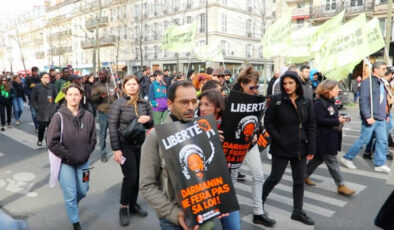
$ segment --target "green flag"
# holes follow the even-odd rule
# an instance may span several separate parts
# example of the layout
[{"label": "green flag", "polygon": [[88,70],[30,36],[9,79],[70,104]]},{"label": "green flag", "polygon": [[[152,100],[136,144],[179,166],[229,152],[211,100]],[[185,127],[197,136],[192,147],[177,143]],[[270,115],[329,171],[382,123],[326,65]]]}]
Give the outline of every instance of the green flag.
[{"label": "green flag", "polygon": [[281,18],[273,24],[268,27],[266,31],[262,40],[263,46],[263,58],[269,58],[280,55],[290,47],[290,34],[291,14],[292,13],[288,12],[283,14]]},{"label": "green flag", "polygon": [[287,57],[287,62],[291,64],[296,63],[302,63],[307,61],[312,58],[311,57],[310,48],[312,35],[313,35],[317,28],[315,27],[304,27],[300,29],[292,32],[291,33],[291,46],[288,50],[284,52],[283,56]]},{"label": "green flag", "polygon": [[162,38],[162,44],[161,46],[162,50],[167,50],[177,52],[187,52],[193,50],[193,49],[195,45],[195,36],[197,27],[196,23],[191,23],[193,24],[189,24],[180,26],[172,26],[167,29],[164,34]]},{"label": "green flag", "polygon": [[313,52],[317,52],[325,41],[330,37],[331,37],[333,33],[340,25],[343,19],[344,14],[344,10],[338,14],[318,27],[312,36],[311,41],[311,51]]},{"label": "green flag", "polygon": [[63,89],[71,84],[68,80],[67,82],[65,82],[61,88],[61,89],[58,93],[55,99],[55,103],[59,103],[58,102],[65,98],[65,94],[63,93]]},{"label": "green flag", "polygon": [[363,13],[346,23],[336,30],[336,32],[325,42],[324,42],[319,51],[316,60],[318,64],[318,69],[323,72],[332,70],[336,68],[344,66],[363,59],[367,55],[367,39],[366,20],[365,13]]},{"label": "green flag", "polygon": [[369,55],[374,53],[376,52],[385,46],[385,45],[380,28],[378,19],[376,17],[367,22],[367,34],[368,50],[367,54]]},{"label": "green flag", "polygon": [[347,78],[348,74],[352,72],[354,68],[360,61],[355,61],[355,62],[348,64],[344,66],[333,69],[329,71],[323,71],[323,73],[327,79],[329,79],[339,81],[343,79]]},{"label": "green flag", "polygon": [[211,45],[200,47],[196,47],[194,50],[194,52],[199,60],[204,61],[219,62],[223,62],[224,60],[221,48],[219,44],[209,44]]}]

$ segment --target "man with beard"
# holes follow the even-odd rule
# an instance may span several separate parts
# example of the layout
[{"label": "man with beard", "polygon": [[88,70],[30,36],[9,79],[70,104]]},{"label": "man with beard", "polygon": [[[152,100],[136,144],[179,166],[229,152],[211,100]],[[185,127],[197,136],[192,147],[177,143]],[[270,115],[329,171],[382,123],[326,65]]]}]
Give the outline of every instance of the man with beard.
[{"label": "man with beard", "polygon": [[106,149],[106,140],[108,127],[109,123],[108,112],[111,104],[116,98],[116,94],[120,91],[109,78],[107,70],[102,70],[98,72],[99,78],[98,82],[94,83],[91,94],[91,101],[97,105],[98,118],[99,126],[99,141],[101,156],[101,161],[106,162],[108,161]]}]

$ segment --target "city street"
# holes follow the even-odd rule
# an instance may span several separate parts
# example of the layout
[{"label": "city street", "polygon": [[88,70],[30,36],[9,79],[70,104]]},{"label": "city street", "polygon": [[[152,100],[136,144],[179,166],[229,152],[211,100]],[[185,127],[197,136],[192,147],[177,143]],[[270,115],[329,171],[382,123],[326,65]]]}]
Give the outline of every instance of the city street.
[{"label": "city street", "polygon": [[[394,187],[386,185],[386,174],[373,172],[373,161],[362,158],[362,153],[354,160],[357,170],[351,170],[341,167],[347,185],[358,192],[352,197],[346,197],[338,194],[333,180],[330,176],[325,165],[321,165],[310,178],[318,184],[314,187],[305,186],[304,210],[316,221],[314,227],[304,225],[290,219],[292,208],[292,180],[290,166],[286,171],[281,183],[277,185],[268,198],[265,208],[271,218],[275,219],[277,223],[272,229],[283,230],[289,229],[342,230],[369,230],[378,229],[374,224],[374,219],[381,205],[392,191]],[[29,109],[25,107],[21,126],[12,128],[0,133],[0,209],[16,219],[24,220],[28,229],[38,230],[61,229],[72,229],[72,225],[68,221],[60,188],[50,189],[48,184],[49,172],[48,153],[46,147],[36,147],[37,140]],[[154,211],[140,196],[139,201],[142,207],[148,210],[150,214],[145,218],[132,216],[130,227],[121,227],[118,220],[119,202],[122,175],[119,165],[111,159],[106,163],[101,163],[98,152],[94,151],[90,159],[92,168],[90,187],[87,197],[79,204],[82,229],[101,229],[105,230],[120,229],[159,229],[159,222]],[[252,223],[251,174],[246,166],[242,166],[241,172],[247,175],[246,180],[235,185],[238,198],[241,208],[242,230],[264,229]],[[342,147],[342,152],[346,151],[358,137],[360,132],[360,123],[358,105],[344,109],[340,112],[351,114],[352,120],[350,124],[345,125]],[[264,151],[262,155],[265,178],[269,174],[271,165]],[[219,221],[215,221],[217,229],[221,229]],[[388,161],[390,167],[392,162]]]}]

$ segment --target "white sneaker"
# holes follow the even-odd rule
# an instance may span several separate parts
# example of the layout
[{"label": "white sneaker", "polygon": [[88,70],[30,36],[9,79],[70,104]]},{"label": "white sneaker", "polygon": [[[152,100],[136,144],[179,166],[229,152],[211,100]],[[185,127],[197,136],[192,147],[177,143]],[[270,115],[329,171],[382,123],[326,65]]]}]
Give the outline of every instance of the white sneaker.
[{"label": "white sneaker", "polygon": [[389,172],[390,174],[390,169],[387,165],[384,165],[376,167],[373,169],[378,172],[384,172],[388,174]]},{"label": "white sneaker", "polygon": [[345,159],[343,156],[340,160],[343,165],[347,168],[352,169],[356,169],[356,167],[353,162],[353,161]]}]

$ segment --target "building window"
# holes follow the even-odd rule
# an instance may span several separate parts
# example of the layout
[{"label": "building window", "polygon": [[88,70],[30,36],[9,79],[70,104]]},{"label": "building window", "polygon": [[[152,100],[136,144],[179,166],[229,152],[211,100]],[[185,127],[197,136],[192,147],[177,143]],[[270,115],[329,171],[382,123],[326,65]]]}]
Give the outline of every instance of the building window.
[{"label": "building window", "polygon": [[191,24],[192,22],[192,17],[191,16],[187,16],[186,19],[186,24]]},{"label": "building window", "polygon": [[[140,13],[140,9],[139,5],[135,5],[134,8],[134,17],[137,18],[138,18]],[[112,18],[114,15],[114,11],[112,13]],[[113,10],[115,9],[111,9]]]},{"label": "building window", "polygon": [[222,14],[222,22],[221,20],[222,24],[221,28],[222,32],[226,33],[227,31],[227,16],[226,14]]},{"label": "building window", "polygon": [[192,5],[192,0],[187,0],[186,3],[186,9],[190,9]]},{"label": "building window", "polygon": [[228,52],[226,51],[228,51],[228,47],[227,44],[229,43],[225,42],[227,41],[221,40],[220,45],[221,43],[221,51],[224,56],[226,56]]},{"label": "building window", "polygon": [[386,18],[379,18],[379,24],[383,37],[385,37],[386,33]]},{"label": "building window", "polygon": [[276,12],[274,11],[272,11],[272,18],[276,19],[275,18],[276,16]]},{"label": "building window", "polygon": [[351,7],[356,6],[362,6],[363,4],[363,0],[352,0],[350,1],[350,5]]},{"label": "building window", "polygon": [[247,19],[246,22],[246,28],[245,26],[246,32],[246,36],[248,37],[252,37],[252,21],[251,19]]},{"label": "building window", "polygon": [[263,47],[261,46],[259,46],[259,58],[263,58]]},{"label": "building window", "polygon": [[253,9],[252,0],[247,0],[246,2],[247,6],[246,6],[248,11],[251,12],[252,12]]},{"label": "building window", "polygon": [[169,21],[164,21],[164,30],[167,30],[169,26]]},{"label": "building window", "polygon": [[336,0],[326,0],[326,11],[328,11],[335,10],[336,8]]},{"label": "building window", "polygon": [[200,21],[199,28],[199,32],[201,33],[206,32],[206,18],[205,13],[203,13],[199,15],[199,23]]},{"label": "building window", "polygon": [[245,57],[249,58],[252,57],[252,45],[250,44],[246,44],[245,47]]},{"label": "building window", "polygon": [[128,38],[128,30],[127,25],[124,25],[124,39],[127,40]]},{"label": "building window", "polygon": [[305,22],[304,18],[300,18],[302,19],[297,19],[296,24],[297,22],[297,28],[302,28],[304,25],[304,20]]},{"label": "building window", "polygon": [[305,2],[298,2],[297,4],[297,8],[301,8],[299,9],[304,8],[305,8]]},{"label": "building window", "polygon": [[153,36],[154,37],[153,40],[158,40],[159,30],[159,28],[158,23],[154,23],[154,27]]},{"label": "building window", "polygon": [[222,4],[227,5],[228,3],[228,1],[226,0],[222,0]]}]

